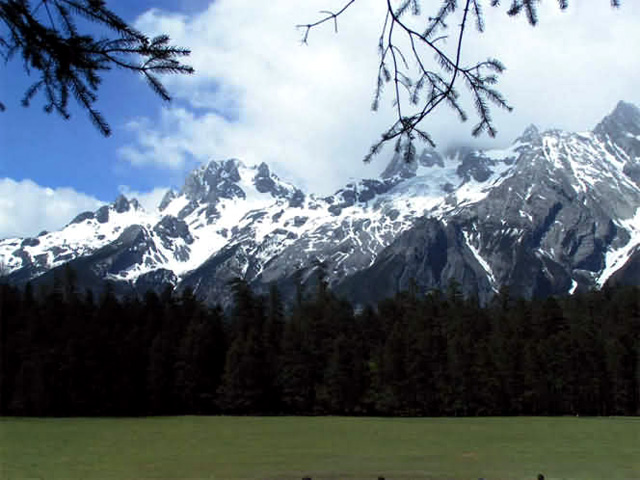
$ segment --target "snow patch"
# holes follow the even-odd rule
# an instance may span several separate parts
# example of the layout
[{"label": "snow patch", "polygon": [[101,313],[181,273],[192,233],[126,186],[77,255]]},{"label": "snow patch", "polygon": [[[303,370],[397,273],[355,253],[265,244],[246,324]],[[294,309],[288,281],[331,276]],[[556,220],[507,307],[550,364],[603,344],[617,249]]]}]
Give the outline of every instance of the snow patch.
[{"label": "snow patch", "polygon": [[632,218],[617,222],[618,227],[626,229],[631,238],[624,246],[618,249],[608,251],[605,258],[605,267],[601,273],[597,281],[598,286],[602,288],[608,279],[625,264],[634,252],[640,245],[640,208],[638,208]]},{"label": "snow patch", "polygon": [[472,252],[474,256],[478,262],[480,264],[487,274],[491,284],[495,290],[496,280],[492,270],[490,266],[475,247],[472,242],[469,233],[463,230],[463,235],[468,246]]},{"label": "snow patch", "polygon": [[575,292],[578,286],[578,282],[576,282],[573,278],[571,286],[568,291],[569,295],[573,295]]}]

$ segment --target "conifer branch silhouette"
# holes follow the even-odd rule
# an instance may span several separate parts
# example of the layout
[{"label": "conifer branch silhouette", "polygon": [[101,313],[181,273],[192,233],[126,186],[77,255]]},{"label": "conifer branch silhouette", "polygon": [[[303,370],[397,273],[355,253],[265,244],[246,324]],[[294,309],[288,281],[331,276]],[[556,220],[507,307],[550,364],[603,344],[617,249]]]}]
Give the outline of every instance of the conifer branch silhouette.
[{"label": "conifer branch silhouette", "polygon": [[[38,78],[26,90],[22,100],[22,106],[29,106],[36,95],[42,93],[45,99],[44,112],[56,112],[66,119],[70,118],[69,100],[72,96],[80,106],[87,111],[91,120],[103,135],[108,136],[112,133],[110,126],[95,106],[103,73],[115,67],[141,74],[154,92],[165,101],[172,99],[157,75],[164,74],[193,74],[194,68],[179,61],[191,53],[188,49],[171,45],[167,34],[150,38],[129,25],[122,19],[106,7],[105,0],[42,0],[33,7],[29,0],[2,0],[0,4],[0,53],[6,62],[17,56],[21,57],[27,75],[35,74]],[[77,24],[78,20],[93,23],[106,30],[108,35],[100,38],[92,34],[82,33]],[[0,112],[6,107],[0,103]]]},{"label": "conifer branch silhouette", "polygon": [[[511,112],[512,108],[496,87],[500,74],[505,71],[505,66],[497,59],[491,58],[468,65],[462,64],[462,55],[467,24],[470,20],[474,21],[476,30],[481,33],[485,29],[483,7],[487,2],[491,7],[500,7],[500,0],[439,0],[439,8],[434,16],[423,13],[421,0],[386,1],[386,10],[382,30],[378,40],[379,63],[371,110],[378,111],[385,85],[392,84],[392,103],[396,113],[394,122],[381,135],[379,140],[372,145],[363,160],[368,163],[389,141],[395,141],[395,151],[402,154],[406,161],[412,161],[416,155],[415,140],[418,139],[434,147],[435,141],[421,126],[422,122],[443,103],[453,110],[463,123],[470,117],[462,106],[458,84],[462,85],[471,98],[478,120],[471,132],[474,137],[486,133],[491,137],[495,137],[497,130],[492,117],[492,108],[497,107]],[[323,16],[316,22],[298,25],[303,31],[302,43],[308,43],[311,30],[331,21],[337,33],[339,17],[355,4],[357,0],[349,0],[338,10],[320,12]],[[513,17],[524,15],[531,26],[537,25],[539,0],[511,0],[506,13]],[[449,30],[455,30],[455,48],[447,53],[442,42],[449,38]],[[458,26],[450,28],[449,23],[457,12],[460,19]],[[568,8],[569,0],[557,0],[560,9]],[[622,0],[610,0],[612,7],[619,7]],[[414,25],[421,22],[425,28],[419,31]]]}]

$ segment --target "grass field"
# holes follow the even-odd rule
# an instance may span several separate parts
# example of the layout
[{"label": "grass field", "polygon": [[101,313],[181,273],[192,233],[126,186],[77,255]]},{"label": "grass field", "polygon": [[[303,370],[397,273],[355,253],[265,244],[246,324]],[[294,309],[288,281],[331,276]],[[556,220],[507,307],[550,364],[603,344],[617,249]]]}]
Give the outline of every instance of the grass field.
[{"label": "grass field", "polygon": [[450,480],[533,480],[540,471],[549,480],[599,480],[640,479],[640,418],[538,418],[398,419],[320,417],[314,418],[294,417],[171,417],[140,419],[0,419],[0,479],[86,480],[103,479],[132,480],[153,479],[290,480],[310,476],[313,480],[344,479],[376,479],[381,476],[389,480],[427,479]]}]

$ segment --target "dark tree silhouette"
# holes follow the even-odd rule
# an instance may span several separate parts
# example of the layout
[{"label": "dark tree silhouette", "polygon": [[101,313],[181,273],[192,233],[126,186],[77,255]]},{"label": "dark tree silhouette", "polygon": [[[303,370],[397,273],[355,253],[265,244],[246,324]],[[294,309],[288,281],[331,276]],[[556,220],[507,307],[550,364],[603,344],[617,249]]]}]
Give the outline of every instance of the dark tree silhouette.
[{"label": "dark tree silhouette", "polygon": [[35,291],[29,284],[23,289],[0,283],[0,309],[3,321],[0,415],[79,416],[235,413],[239,414],[426,415],[638,415],[640,411],[640,287],[612,287],[602,291],[578,293],[570,297],[531,300],[510,299],[504,290],[488,307],[460,296],[453,282],[447,293],[435,291],[425,295],[416,287],[356,313],[349,304],[324,287],[295,305],[284,306],[274,288],[266,298],[255,293],[242,280],[233,284],[235,305],[227,314],[200,303],[189,289],[175,295],[169,288],[160,296],[150,291],[143,297],[118,298],[110,286],[97,299],[90,295],[68,294],[68,279]]},{"label": "dark tree silhouette", "polygon": [[[111,134],[111,130],[106,120],[95,107],[103,73],[115,67],[143,75],[152,89],[164,100],[170,100],[169,94],[159,79],[158,74],[190,74],[194,71],[192,67],[181,63],[180,59],[190,54],[189,50],[171,45],[167,34],[150,38],[129,25],[107,7],[105,0],[43,0],[32,2],[28,0],[0,0],[0,53],[7,62],[17,56],[22,59],[26,73],[38,77],[26,90],[22,100],[23,106],[28,106],[37,93],[42,92],[45,98],[44,110],[48,113],[55,111],[65,119],[69,119],[69,98],[74,97],[78,104],[88,112],[92,121],[105,137]],[[0,102],[0,112],[6,108]],[[92,33],[85,33],[89,26]],[[95,33],[96,27],[102,36]]]},{"label": "dark tree silhouette", "polygon": [[[387,142],[395,141],[395,151],[403,153],[406,162],[414,159],[416,152],[414,140],[419,139],[435,147],[433,139],[420,125],[426,117],[433,113],[443,102],[456,112],[461,121],[467,121],[468,115],[460,102],[459,82],[471,95],[478,120],[471,133],[475,136],[485,132],[493,138],[497,132],[491,113],[491,105],[511,111],[511,107],[495,86],[505,67],[499,60],[491,58],[466,64],[461,58],[470,21],[480,33],[485,30],[483,6],[500,7],[500,0],[443,0],[428,2],[417,0],[383,0],[387,3],[384,21],[378,41],[379,63],[372,110],[378,109],[385,85],[391,84],[393,102],[396,112],[396,119],[371,148],[364,160],[368,163]],[[358,0],[346,0],[337,11],[321,11],[321,18],[313,23],[297,25],[303,32],[302,43],[307,43],[312,29],[330,22],[338,32],[338,19],[356,4]],[[507,14],[512,17],[524,15],[533,27],[538,23],[538,0],[509,0],[503,3],[508,5]],[[454,41],[454,49],[447,49],[443,41],[451,36]],[[567,9],[570,0],[557,0],[561,9]],[[622,0],[610,0],[612,7],[619,7]],[[434,9],[425,12],[422,7],[423,2]]]}]

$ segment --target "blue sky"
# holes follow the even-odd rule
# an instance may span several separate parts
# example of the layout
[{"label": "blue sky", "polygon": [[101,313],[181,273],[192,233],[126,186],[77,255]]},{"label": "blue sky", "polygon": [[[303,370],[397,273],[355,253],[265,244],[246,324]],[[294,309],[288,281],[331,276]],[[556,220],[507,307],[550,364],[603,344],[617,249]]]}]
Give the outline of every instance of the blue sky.
[{"label": "blue sky", "polygon": [[[33,235],[44,229],[60,228],[78,212],[112,200],[122,191],[136,195],[151,206],[168,186],[180,187],[186,173],[198,163],[235,156],[250,164],[266,160],[279,175],[313,192],[328,193],[353,177],[376,177],[391,154],[387,152],[372,165],[363,165],[360,159],[392,118],[391,98],[385,98],[379,114],[369,112],[377,64],[376,48],[382,2],[353,7],[335,35],[331,27],[313,32],[308,46],[302,46],[295,25],[316,19],[319,10],[339,7],[341,0],[308,0],[292,9],[292,0],[216,0],[167,0],[141,1],[109,0],[110,8],[148,33],[167,32],[176,44],[191,48],[195,77],[165,79],[175,101],[165,105],[138,76],[116,70],[105,76],[98,106],[113,128],[113,136],[105,139],[90,122],[85,112],[73,106],[70,121],[42,113],[43,99],[36,97],[28,109],[19,104],[28,81],[19,62],[13,61],[0,69],[0,99],[8,108],[0,117],[0,237]],[[530,123],[578,131],[590,129],[622,99],[640,104],[640,4],[626,1],[620,10],[611,10],[608,0],[585,2],[574,0],[568,12],[559,13],[556,1],[543,2],[540,25],[532,30],[524,21],[507,19],[503,10],[488,9],[486,34],[470,38],[466,54],[477,57],[497,56],[509,67],[501,82],[501,90],[516,108],[513,114],[497,113],[498,139],[470,139],[471,124],[459,124],[449,112],[443,110],[426,125],[441,147],[456,142],[495,147],[507,145]]]},{"label": "blue sky", "polygon": [[[162,102],[139,77],[128,72],[114,70],[105,75],[97,106],[115,130],[110,138],[104,138],[91,123],[86,113],[71,102],[72,118],[67,122],[55,113],[49,115],[42,113],[43,97],[36,97],[29,108],[21,107],[20,101],[30,81],[18,58],[0,70],[0,90],[3,102],[9,109],[0,116],[0,177],[8,177],[17,180],[30,179],[39,184],[54,188],[70,187],[90,194],[108,202],[117,194],[119,185],[128,185],[133,188],[146,191],[167,180],[167,172],[155,169],[146,169],[144,174],[119,159],[117,153],[118,147],[127,143],[130,136],[125,127],[127,121],[137,116],[157,116],[162,107]],[[203,0],[184,0],[177,2],[171,0],[135,1],[114,0],[109,2],[112,10],[131,22],[150,8],[165,8],[193,15],[210,3]]]}]

